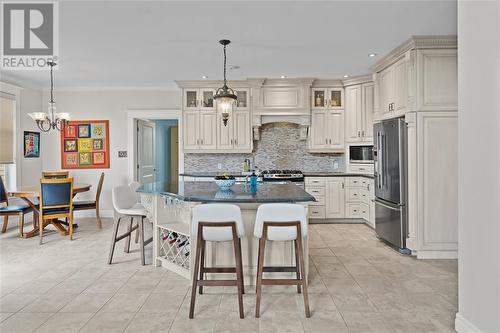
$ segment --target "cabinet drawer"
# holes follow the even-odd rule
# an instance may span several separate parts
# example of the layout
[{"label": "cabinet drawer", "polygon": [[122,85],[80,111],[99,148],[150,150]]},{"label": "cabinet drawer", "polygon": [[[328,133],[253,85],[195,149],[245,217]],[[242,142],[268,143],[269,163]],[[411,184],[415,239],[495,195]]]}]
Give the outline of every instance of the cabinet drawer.
[{"label": "cabinet drawer", "polygon": [[309,209],[309,218],[325,218],[325,206],[310,206]]},{"label": "cabinet drawer", "polygon": [[363,203],[368,204],[370,203],[371,197],[370,193],[367,188],[361,188],[359,191],[359,195],[360,199]]},{"label": "cabinet drawer", "polygon": [[348,168],[348,170],[349,172],[365,174],[373,174],[374,172],[374,168],[373,164],[350,164]]},{"label": "cabinet drawer", "polygon": [[309,186],[315,186],[324,187],[326,183],[326,178],[324,177],[306,177],[305,179],[305,183],[306,187]]},{"label": "cabinet drawer", "polygon": [[362,214],[361,203],[346,203],[346,212],[347,218],[362,218]]},{"label": "cabinet drawer", "polygon": [[346,177],[347,179],[347,183],[348,187],[359,187],[363,186],[362,183],[363,178],[361,177]]},{"label": "cabinet drawer", "polygon": [[352,202],[358,202],[362,200],[362,194],[361,196],[362,189],[360,188],[348,188],[347,191],[347,201]]},{"label": "cabinet drawer", "polygon": [[315,202],[311,202],[310,205],[315,206],[324,206],[325,204],[325,197],[323,196],[314,196],[316,200]]},{"label": "cabinet drawer", "polygon": [[313,196],[315,197],[318,196],[324,196],[325,194],[325,188],[323,187],[306,187],[306,192],[307,192]]},{"label": "cabinet drawer", "polygon": [[369,205],[364,203],[362,203],[361,205],[360,203],[361,217],[364,219],[368,221],[370,220],[370,212]]}]

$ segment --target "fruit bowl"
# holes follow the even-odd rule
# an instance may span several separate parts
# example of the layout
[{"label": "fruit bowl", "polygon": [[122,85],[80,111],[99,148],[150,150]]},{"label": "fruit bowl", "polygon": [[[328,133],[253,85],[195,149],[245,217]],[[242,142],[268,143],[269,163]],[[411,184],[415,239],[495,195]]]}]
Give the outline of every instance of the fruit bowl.
[{"label": "fruit bowl", "polygon": [[233,176],[226,177],[222,176],[220,177],[215,177],[215,182],[219,187],[222,190],[228,190],[235,184],[236,180]]}]

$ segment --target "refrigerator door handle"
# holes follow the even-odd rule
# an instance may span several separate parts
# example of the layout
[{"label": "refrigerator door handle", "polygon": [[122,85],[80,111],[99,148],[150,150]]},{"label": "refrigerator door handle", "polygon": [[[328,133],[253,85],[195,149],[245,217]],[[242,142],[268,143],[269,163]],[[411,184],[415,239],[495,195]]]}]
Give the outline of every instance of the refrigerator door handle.
[{"label": "refrigerator door handle", "polygon": [[401,210],[401,206],[398,207],[398,208],[390,206],[381,202],[382,201],[375,200],[371,200],[376,204],[378,204],[388,209],[396,211],[400,211]]}]

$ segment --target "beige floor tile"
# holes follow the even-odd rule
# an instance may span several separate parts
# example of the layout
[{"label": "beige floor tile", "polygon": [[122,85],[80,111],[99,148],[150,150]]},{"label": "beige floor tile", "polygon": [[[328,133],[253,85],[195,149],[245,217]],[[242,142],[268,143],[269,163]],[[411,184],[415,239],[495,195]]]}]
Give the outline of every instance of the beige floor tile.
[{"label": "beige floor tile", "polygon": [[142,306],[139,312],[152,313],[161,313],[171,317],[175,316],[179,310],[185,297],[181,295],[177,295],[165,293],[152,293],[147,299]]},{"label": "beige floor tile", "polygon": [[3,312],[1,313],[0,314],[0,323],[2,322],[14,314],[15,313],[11,313]]},{"label": "beige floor tile", "polygon": [[69,333],[78,332],[87,322],[95,313],[56,313],[50,318],[41,326],[34,332],[39,333]]},{"label": "beige floor tile", "polygon": [[42,295],[33,302],[28,305],[21,310],[21,312],[30,312],[34,313],[47,312],[57,312],[75,298],[78,294],[49,293]]},{"label": "beige floor tile", "polygon": [[[332,296],[327,293],[323,294],[309,294],[309,299],[310,309],[311,313],[326,312],[330,313],[331,312],[336,312],[338,311],[334,302]],[[297,305],[298,310],[304,312],[304,303],[302,294],[298,294],[295,298]]]},{"label": "beige floor tile", "polygon": [[[196,296],[194,316],[198,318],[210,318],[216,315],[219,311],[220,304],[222,299],[222,294],[205,294],[199,295],[198,293]],[[189,311],[190,305],[190,295],[187,295],[184,300],[177,316],[188,318]]]},{"label": "beige floor tile", "polygon": [[152,313],[136,313],[126,329],[125,332],[132,333],[146,333],[167,332],[173,322],[173,318],[170,318],[164,314]]},{"label": "beige floor tile", "polygon": [[170,328],[169,333],[184,333],[188,332],[205,333],[210,333],[214,331],[217,320],[216,318],[203,318],[197,317],[190,319],[186,316],[178,316],[172,324]]},{"label": "beige floor tile", "polygon": [[145,302],[149,295],[147,294],[115,294],[104,306],[99,312],[130,312],[134,313],[138,311]]},{"label": "beige floor tile", "polygon": [[328,333],[333,332],[337,333],[345,332],[349,332],[347,326],[339,312],[318,312],[313,314],[310,318],[301,318],[303,327],[306,333]]},{"label": "beige floor tile", "polygon": [[102,294],[91,293],[93,294],[80,294],[72,301],[60,310],[60,312],[81,312],[85,313],[94,312],[98,312],[104,305],[114,295],[110,293]]},{"label": "beige floor tile", "polygon": [[49,293],[81,293],[92,284],[95,280],[91,280],[85,279],[83,280],[66,280],[56,285],[47,292]]},{"label": "beige floor tile", "polygon": [[0,312],[15,312],[19,311],[27,305],[32,302],[41,295],[29,294],[13,294],[13,293],[5,296],[0,299]]},{"label": "beige floor tile", "polygon": [[85,333],[105,333],[123,332],[126,328],[134,316],[134,313],[101,313],[97,313],[97,314],[90,319],[80,331],[80,332]]},{"label": "beige floor tile", "polygon": [[215,333],[231,333],[235,332],[248,333],[255,333],[259,332],[259,319],[255,318],[252,313],[251,315],[245,315],[246,318],[240,319],[236,312],[228,316],[222,313],[218,318],[215,328]]},{"label": "beige floor tile", "polygon": [[353,294],[351,295],[342,295],[338,296],[332,295],[335,304],[340,312],[347,311],[356,311],[373,312],[377,311],[375,306],[371,300],[369,299],[367,295],[363,294]]},{"label": "beige floor tile", "polygon": [[54,313],[16,313],[8,318],[0,324],[0,332],[5,333],[17,333],[32,332],[50,318]]},{"label": "beige floor tile", "polygon": [[265,333],[276,333],[280,332],[287,333],[300,333],[304,332],[304,329],[298,313],[294,312],[265,312],[267,313],[262,313],[260,318],[259,323],[260,332]]},{"label": "beige floor tile", "polygon": [[387,322],[383,315],[379,313],[353,312],[342,312],[342,316],[348,327],[350,332],[355,333],[388,333],[392,332],[392,328]]},{"label": "beige floor tile", "polygon": [[125,283],[124,281],[116,280],[99,279],[93,283],[86,289],[85,288],[84,293],[114,293],[118,291]]},{"label": "beige floor tile", "polygon": [[43,294],[58,284],[58,283],[59,282],[42,280],[43,281],[31,281],[28,283],[26,283],[14,291],[14,293],[25,294]]}]

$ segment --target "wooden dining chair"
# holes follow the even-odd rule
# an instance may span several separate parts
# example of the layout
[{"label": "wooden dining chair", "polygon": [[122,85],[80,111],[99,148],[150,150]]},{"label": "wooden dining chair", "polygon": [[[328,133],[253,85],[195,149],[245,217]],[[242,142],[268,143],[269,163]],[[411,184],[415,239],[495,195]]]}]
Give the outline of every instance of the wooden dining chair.
[{"label": "wooden dining chair", "polygon": [[74,201],[73,204],[73,211],[88,210],[95,210],[96,212],[97,225],[101,230],[102,228],[102,223],[99,210],[99,202],[103,184],[105,174],[103,172],[100,177],[97,188],[95,200],[93,202],[92,200],[88,201]]},{"label": "wooden dining chair", "polygon": [[43,171],[42,174],[42,178],[47,179],[55,179],[68,178],[69,176],[69,172],[67,171],[53,172]]},{"label": "wooden dining chair", "polygon": [[31,207],[27,205],[9,205],[6,188],[5,188],[2,177],[0,177],[0,204],[4,204],[6,205],[0,208],[0,216],[4,217],[3,227],[2,228],[2,233],[6,233],[8,222],[9,216],[18,216],[19,220],[19,228],[20,236],[23,237],[24,235],[24,215],[32,211]]},{"label": "wooden dining chair", "polygon": [[73,237],[73,204],[72,200],[73,196],[73,178],[66,178],[46,179],[42,178],[40,181],[40,196],[39,200],[40,204],[39,211],[39,229],[40,245],[42,244],[43,232],[46,221],[50,222],[53,220],[61,218],[67,218],[69,222],[69,231],[70,241]]}]

